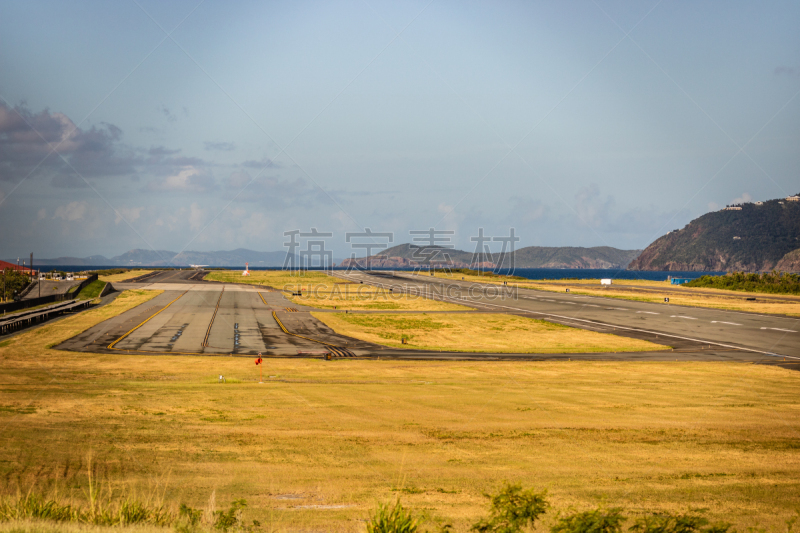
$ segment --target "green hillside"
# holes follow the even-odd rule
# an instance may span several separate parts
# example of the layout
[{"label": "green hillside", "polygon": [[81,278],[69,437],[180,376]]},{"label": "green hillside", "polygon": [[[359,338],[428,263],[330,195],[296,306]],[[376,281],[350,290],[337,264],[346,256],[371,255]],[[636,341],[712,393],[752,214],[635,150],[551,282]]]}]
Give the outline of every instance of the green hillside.
[{"label": "green hillside", "polygon": [[[639,254],[641,250],[621,250],[610,247],[595,247],[591,248],[577,247],[540,247],[532,246],[521,248],[515,251],[515,267],[520,268],[624,268]],[[377,255],[384,258],[399,257],[407,260],[418,261],[420,256],[416,245],[402,244],[383,251]],[[426,254],[430,255],[429,250],[435,248],[440,250],[439,254],[434,260],[442,260],[445,253],[449,256],[452,261],[470,264],[473,258],[473,253],[465,251],[426,246]],[[490,261],[496,263],[500,261],[500,253],[480,257],[480,261]],[[504,261],[504,265],[510,264]]]},{"label": "green hillside", "polygon": [[659,238],[644,250],[629,266],[630,270],[744,271],[749,272],[771,270],[789,253],[800,247],[800,202],[787,201],[782,198],[765,202],[761,205],[750,203],[741,205],[741,210],[724,210],[708,213],[694,220],[682,229],[671,232]]}]

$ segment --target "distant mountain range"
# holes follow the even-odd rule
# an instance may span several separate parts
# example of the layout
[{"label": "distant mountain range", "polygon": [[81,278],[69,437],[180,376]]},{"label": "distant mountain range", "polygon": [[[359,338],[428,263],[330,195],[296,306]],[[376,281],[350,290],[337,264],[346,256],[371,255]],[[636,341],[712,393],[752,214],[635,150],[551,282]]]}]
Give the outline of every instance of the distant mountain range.
[{"label": "distant mountain range", "polygon": [[[118,256],[108,258],[101,255],[95,255],[83,258],[71,257],[62,257],[50,259],[39,259],[34,256],[34,268],[59,265],[70,266],[117,266],[122,267],[165,266],[186,267],[194,264],[225,267],[242,266],[247,262],[253,267],[282,267],[287,255],[285,251],[261,252],[241,248],[229,251],[196,252],[191,251],[178,253],[172,251],[135,249]],[[609,247],[582,248],[578,247],[527,247],[514,251],[514,266],[520,268],[624,268],[639,254],[641,250],[621,250]],[[446,253],[451,267],[457,268],[478,267],[491,268],[498,264],[510,265],[510,257],[501,258],[499,254],[485,254],[473,259],[472,252],[436,247],[420,247],[415,245],[404,244],[385,250],[369,259],[371,266],[379,268],[412,267],[428,260],[435,263],[443,261]],[[353,261],[334,258],[333,262],[340,266],[346,266]],[[355,261],[362,266],[367,263],[366,257]],[[296,258],[296,265],[301,262]]]},{"label": "distant mountain range", "polygon": [[790,272],[800,272],[800,198],[795,197],[729,206],[719,211],[708,213],[692,221],[682,229],[673,231],[659,238],[646,248],[629,266],[630,270],[736,271],[753,272],[775,270]]},{"label": "distant mountain range", "polygon": [[[372,268],[387,268],[410,267],[417,265],[431,263],[446,264],[453,268],[492,268],[497,266],[508,267],[512,264],[512,256],[508,253],[505,258],[498,254],[480,254],[475,256],[470,252],[434,246],[420,246],[409,244],[403,244],[388,249],[368,258],[361,258],[354,261],[349,259],[342,262],[343,267],[355,262],[362,267],[369,263]],[[573,269],[584,268],[601,269],[624,268],[642,251],[638,250],[621,250],[610,247],[540,247],[532,246],[516,250],[513,255],[513,264],[515,268],[564,268]]]},{"label": "distant mountain range", "polygon": [[96,255],[83,258],[69,257],[62,257],[51,259],[38,259],[34,256],[34,267],[41,266],[61,265],[68,266],[128,266],[132,267],[149,266],[168,266],[185,267],[193,264],[215,266],[244,266],[247,261],[253,267],[282,267],[287,254],[285,251],[267,252],[260,252],[241,248],[229,251],[199,252],[192,251],[177,253],[172,251],[135,249],[118,256],[108,258],[101,255]]}]

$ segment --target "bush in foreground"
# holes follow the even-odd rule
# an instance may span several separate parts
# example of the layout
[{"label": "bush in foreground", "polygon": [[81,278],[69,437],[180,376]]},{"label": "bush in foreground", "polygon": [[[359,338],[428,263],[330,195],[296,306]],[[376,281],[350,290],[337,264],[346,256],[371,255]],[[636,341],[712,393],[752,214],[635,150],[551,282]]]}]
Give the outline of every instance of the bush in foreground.
[{"label": "bush in foreground", "polygon": [[[488,516],[475,523],[470,530],[481,533],[516,533],[533,529],[536,523],[547,511],[550,506],[545,497],[547,491],[524,490],[520,485],[506,484],[496,495],[488,496],[491,500]],[[711,523],[699,513],[690,514],[651,513],[634,521],[626,530],[631,533],[735,533],[727,523]],[[625,523],[628,519],[621,508],[600,508],[557,516],[555,522],[550,528],[550,533],[623,533]],[[417,533],[418,525],[411,511],[404,508],[397,500],[393,505],[380,505],[367,525],[367,533]],[[793,527],[800,514],[787,521],[788,533],[792,533]],[[439,532],[450,532],[451,524],[440,526]]]}]

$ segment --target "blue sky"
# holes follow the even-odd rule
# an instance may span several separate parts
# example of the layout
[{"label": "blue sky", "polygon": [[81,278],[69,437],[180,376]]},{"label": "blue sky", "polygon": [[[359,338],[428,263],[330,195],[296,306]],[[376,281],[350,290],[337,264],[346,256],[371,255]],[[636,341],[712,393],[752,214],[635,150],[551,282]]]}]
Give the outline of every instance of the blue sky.
[{"label": "blue sky", "polygon": [[114,255],[133,248],[180,250],[283,249],[283,231],[317,229],[334,233],[328,245],[340,256],[349,255],[344,233],[364,229],[395,233],[395,243],[410,242],[409,230],[433,228],[455,231],[454,244],[466,250],[480,226],[489,235],[505,235],[513,226],[523,245],[645,247],[657,237],[709,211],[738,200],[762,200],[800,192],[800,4],[793,2],[439,2],[152,2],[2,2],[0,8],[0,223],[4,229],[0,257]]}]

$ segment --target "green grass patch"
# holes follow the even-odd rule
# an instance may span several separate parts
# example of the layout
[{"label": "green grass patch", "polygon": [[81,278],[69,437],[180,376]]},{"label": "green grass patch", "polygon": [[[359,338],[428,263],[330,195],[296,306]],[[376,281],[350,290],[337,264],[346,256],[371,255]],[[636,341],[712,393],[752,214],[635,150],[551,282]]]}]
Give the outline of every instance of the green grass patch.
[{"label": "green grass patch", "polygon": [[78,296],[79,299],[92,299],[97,298],[104,288],[106,284],[106,282],[98,280],[95,280],[85,286],[81,291]]},{"label": "green grass patch", "polygon": [[779,294],[800,294],[800,274],[770,272],[772,273],[748,273],[737,272],[719,276],[703,276],[685,284],[686,287],[703,287],[737,291]]}]

